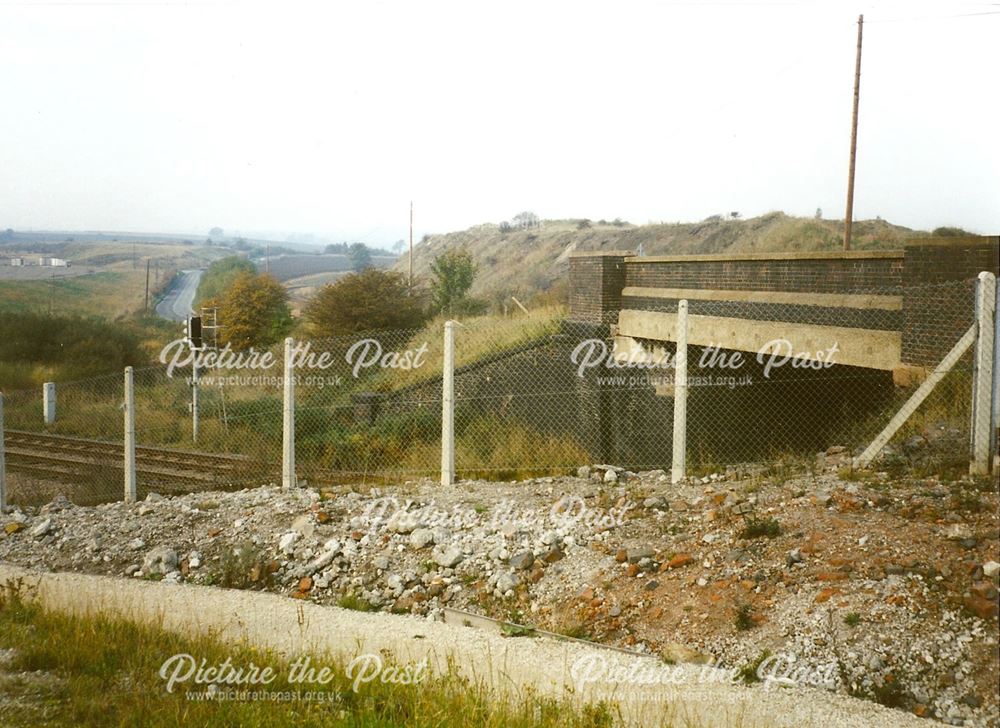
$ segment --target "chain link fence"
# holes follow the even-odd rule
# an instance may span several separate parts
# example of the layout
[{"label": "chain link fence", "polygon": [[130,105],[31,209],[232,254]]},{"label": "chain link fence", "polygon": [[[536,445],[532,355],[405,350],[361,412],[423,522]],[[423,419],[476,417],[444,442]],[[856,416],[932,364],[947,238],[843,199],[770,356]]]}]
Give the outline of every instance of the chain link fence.
[{"label": "chain link fence", "polygon": [[[906,289],[873,290],[818,299],[812,306],[780,294],[719,301],[712,292],[688,301],[686,468],[692,476],[769,462],[815,462],[820,453],[841,454],[845,469],[875,440],[975,322],[975,280]],[[456,324],[454,352],[454,458],[457,477],[505,480],[575,472],[580,465],[608,463],[634,470],[672,469],[678,299],[626,296],[617,326],[571,321],[558,307],[516,316],[471,318]],[[442,466],[443,321],[421,329],[295,341],[293,354],[296,481],[320,488],[348,483],[379,483],[438,476]],[[281,481],[284,364],[281,346],[265,352],[271,359],[203,366],[196,373],[183,356],[174,368],[159,364],[134,370],[138,493],[252,487]],[[57,382],[55,420],[45,422],[41,389],[4,394],[9,501],[44,502],[60,491],[81,504],[122,498],[123,376],[112,375],[78,382]],[[922,473],[965,473],[969,466],[975,346],[967,346],[880,452],[875,467]],[[989,423],[990,408],[978,407],[974,416]],[[915,366],[899,369],[899,359]]]}]

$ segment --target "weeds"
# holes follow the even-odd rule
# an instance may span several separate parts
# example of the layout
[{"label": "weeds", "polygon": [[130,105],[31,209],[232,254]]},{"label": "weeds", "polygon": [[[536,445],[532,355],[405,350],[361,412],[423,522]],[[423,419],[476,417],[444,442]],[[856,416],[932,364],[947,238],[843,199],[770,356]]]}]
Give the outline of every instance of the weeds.
[{"label": "weeds", "polygon": [[341,596],[337,601],[337,606],[353,611],[366,612],[374,611],[375,607],[364,598],[353,592],[349,592]]},{"label": "weeds", "polygon": [[758,673],[760,667],[765,661],[771,657],[772,653],[768,650],[764,650],[752,661],[746,664],[739,669],[739,674],[742,681],[748,685],[761,681],[760,677]]},{"label": "weeds", "polygon": [[740,538],[746,539],[767,538],[774,538],[781,535],[782,531],[780,523],[774,517],[764,518],[749,517],[744,528],[740,534]]},{"label": "weeds", "polygon": [[277,569],[278,565],[275,561],[269,559],[257,546],[250,542],[245,542],[235,547],[223,551],[217,575],[213,582],[225,588],[245,589],[268,588],[273,585],[273,575]]},{"label": "weeds", "polygon": [[856,612],[851,612],[844,616],[843,620],[845,625],[852,627],[856,627],[861,623],[862,619],[860,614]]},{"label": "weeds", "polygon": [[745,603],[738,606],[735,615],[735,625],[738,630],[745,631],[752,629],[756,626],[756,621],[753,616],[752,609],[749,604]]}]

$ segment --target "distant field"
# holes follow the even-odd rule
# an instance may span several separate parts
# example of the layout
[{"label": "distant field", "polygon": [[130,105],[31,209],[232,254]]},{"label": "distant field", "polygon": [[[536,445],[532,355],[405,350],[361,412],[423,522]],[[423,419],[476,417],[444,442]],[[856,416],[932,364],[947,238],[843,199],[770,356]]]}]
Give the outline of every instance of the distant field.
[{"label": "distant field", "polygon": [[[351,268],[351,262],[348,256],[338,254],[304,255],[284,255],[279,257],[271,258],[268,264],[268,272],[278,280],[284,282],[292,279],[319,273],[342,272],[349,272]],[[372,256],[372,263],[375,267],[384,268],[390,267],[398,260],[394,257],[378,256]]]},{"label": "distant field", "polygon": [[294,315],[299,315],[308,301],[322,286],[335,282],[350,272],[345,270],[310,274],[282,281],[289,293],[289,299]]},{"label": "distant field", "polygon": [[[177,269],[202,267],[226,252],[215,248],[171,244],[129,243],[68,243],[31,246],[15,245],[0,248],[0,311],[23,311],[69,315],[90,315],[113,319],[133,313],[142,308],[145,296],[146,264],[150,260],[150,301]],[[40,256],[58,257],[70,260],[70,267],[9,266],[10,257],[24,257],[27,263]]]},{"label": "distant field", "polygon": [[116,318],[130,313],[142,307],[144,294],[145,271],[120,272],[110,271],[73,277],[67,277],[48,280],[32,280],[22,281],[0,280],[0,310],[39,312],[68,315],[73,314],[99,316],[103,318]]}]

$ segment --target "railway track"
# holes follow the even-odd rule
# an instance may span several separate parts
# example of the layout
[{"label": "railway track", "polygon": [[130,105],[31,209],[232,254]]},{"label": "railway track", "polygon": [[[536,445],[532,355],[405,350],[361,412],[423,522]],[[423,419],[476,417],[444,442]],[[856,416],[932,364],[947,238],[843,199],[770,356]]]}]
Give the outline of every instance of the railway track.
[{"label": "railway track", "polygon": [[[114,471],[123,472],[124,444],[91,439],[16,430],[5,430],[4,438],[7,467],[12,471],[50,480],[84,482],[111,477]],[[270,472],[265,464],[243,455],[219,454],[158,447],[136,446],[136,467],[138,479],[143,486],[155,485],[178,491],[189,491],[230,487],[244,484],[250,480],[258,482]]]}]

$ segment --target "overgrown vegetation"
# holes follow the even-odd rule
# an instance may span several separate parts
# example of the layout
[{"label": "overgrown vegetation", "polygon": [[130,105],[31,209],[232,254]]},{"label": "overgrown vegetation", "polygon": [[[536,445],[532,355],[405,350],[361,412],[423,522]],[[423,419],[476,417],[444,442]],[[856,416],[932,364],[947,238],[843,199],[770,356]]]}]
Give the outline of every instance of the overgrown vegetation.
[{"label": "overgrown vegetation", "polygon": [[203,302],[205,306],[218,306],[218,321],[220,325],[219,342],[220,347],[227,344],[237,351],[243,351],[252,347],[260,349],[277,342],[292,329],[292,321],[287,290],[270,275],[239,271],[219,299],[208,299]]},{"label": "overgrown vegetation", "polygon": [[431,299],[435,312],[450,316],[483,314],[487,306],[485,301],[469,297],[468,292],[474,281],[478,267],[467,248],[462,248],[451,250],[436,256],[430,265],[431,276]]},{"label": "overgrown vegetation", "polygon": [[[601,728],[613,725],[616,713],[605,704],[577,707],[565,701],[542,697],[530,692],[507,700],[495,700],[485,686],[454,675],[431,676],[415,685],[371,680],[354,689],[343,659],[329,655],[314,655],[311,664],[331,667],[334,679],[326,684],[313,680],[289,681],[290,661],[271,652],[246,646],[229,646],[203,636],[183,636],[154,626],[140,625],[99,614],[64,616],[23,601],[10,586],[0,599],[0,648],[12,651],[0,674],[0,723],[17,728],[42,725],[69,726],[142,726],[152,728],[171,726],[341,726],[355,728],[383,728],[402,725],[415,728],[528,728],[534,726]],[[189,654],[211,666],[230,660],[232,665],[270,667],[276,677],[272,683],[247,687],[275,694],[323,693],[327,700],[232,700],[192,699],[187,693],[204,693],[207,685],[179,682],[169,694],[159,672],[164,661],[177,654]]]},{"label": "overgrown vegetation", "polygon": [[206,300],[221,298],[239,274],[244,272],[253,274],[257,272],[254,264],[246,258],[241,256],[229,256],[215,261],[209,265],[200,278],[195,300],[196,307]]},{"label": "overgrown vegetation", "polygon": [[422,296],[409,290],[402,274],[369,268],[362,271],[347,275],[335,282],[322,287],[307,304],[303,315],[309,334],[318,337],[332,337],[365,332],[416,329],[421,327],[427,319],[426,304]]},{"label": "overgrown vegetation", "polygon": [[82,379],[112,372],[120,373],[125,366],[136,366],[147,358],[141,347],[139,327],[132,323],[112,323],[95,318],[56,316],[24,312],[11,312],[0,316],[0,386],[11,389],[34,387],[44,381],[60,381]]}]

